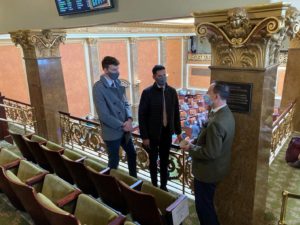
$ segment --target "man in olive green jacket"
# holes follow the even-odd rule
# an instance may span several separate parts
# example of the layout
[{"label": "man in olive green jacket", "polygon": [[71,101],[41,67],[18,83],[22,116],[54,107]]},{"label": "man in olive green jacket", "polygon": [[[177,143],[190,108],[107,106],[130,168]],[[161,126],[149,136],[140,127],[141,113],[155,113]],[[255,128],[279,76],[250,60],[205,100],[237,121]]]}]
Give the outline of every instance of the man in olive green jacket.
[{"label": "man in olive green jacket", "polygon": [[190,155],[192,158],[192,171],[195,178],[194,180],[195,190],[195,199],[196,209],[201,225],[219,225],[218,219],[214,207],[214,195],[217,183],[221,181],[229,172],[231,156],[231,149],[234,137],[235,129],[235,121],[233,115],[225,102],[229,95],[229,89],[226,85],[215,82],[210,85],[207,93],[204,97],[204,101],[212,108],[210,112],[207,127],[202,130],[194,144],[189,144],[182,147],[185,150],[189,150]]}]

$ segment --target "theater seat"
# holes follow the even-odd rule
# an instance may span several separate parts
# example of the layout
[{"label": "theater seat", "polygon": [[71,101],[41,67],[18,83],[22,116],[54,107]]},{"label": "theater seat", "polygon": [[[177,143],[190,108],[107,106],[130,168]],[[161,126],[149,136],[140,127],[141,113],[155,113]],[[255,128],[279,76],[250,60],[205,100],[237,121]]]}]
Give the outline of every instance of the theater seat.
[{"label": "theater seat", "polygon": [[65,164],[75,183],[84,193],[89,194],[95,197],[99,197],[93,183],[89,176],[87,175],[87,171],[83,163],[87,156],[83,156],[77,153],[69,151],[65,151],[63,155],[62,154],[62,158]]},{"label": "theater seat", "polygon": [[142,182],[137,179],[117,170],[108,168],[104,171],[100,172],[92,169],[91,167],[87,166],[87,170],[96,188],[100,198],[104,203],[117,210],[123,213],[123,214],[127,214],[128,211],[126,203],[119,186],[118,180],[126,183],[127,185],[139,188]]},{"label": "theater seat", "polygon": [[45,155],[43,150],[40,145],[46,143],[47,141],[47,140],[37,135],[32,135],[30,136],[23,136],[23,138],[25,142],[30,150],[34,157],[36,162],[43,168],[47,170],[52,173],[53,173],[53,170]]},{"label": "theater seat", "polygon": [[[28,147],[25,142],[21,134],[16,133],[10,130],[9,131],[9,132],[13,139],[15,144],[16,144],[23,156],[28,160],[33,162],[37,162],[36,161],[33,155]],[[25,135],[23,136],[27,136],[29,135]]]},{"label": "theater seat", "polygon": [[41,147],[44,151],[44,153],[46,157],[54,172],[60,177],[66,181],[72,184],[74,183],[73,179],[67,168],[64,163],[63,159],[62,159],[61,155],[66,151],[66,155],[68,151],[69,150],[63,150],[65,149],[61,146],[56,144],[56,143],[49,141],[45,144],[42,144]]},{"label": "theater seat", "polygon": [[[21,182],[26,183],[29,185],[33,185],[35,188],[39,189],[41,188],[41,184],[36,184],[35,181],[37,178],[45,176],[48,172],[44,170],[36,165],[25,160],[21,160],[18,166],[18,169],[16,175],[15,173],[16,179],[17,179]],[[14,191],[9,184],[9,179],[8,181],[7,173],[13,175],[11,174],[15,174],[11,171],[1,168],[0,173],[0,179],[3,184],[2,189],[3,191],[7,196],[11,202],[17,209],[24,210],[24,208],[20,200]]]},{"label": "theater seat", "polygon": [[186,196],[182,195],[178,198],[172,194],[164,191],[150,184],[144,183],[142,186],[141,191],[136,191],[128,187],[128,186],[121,182],[120,185],[125,198],[128,205],[129,211],[133,219],[139,223],[145,225],[157,224],[158,225],[169,225],[173,224],[172,217],[172,211],[184,201],[186,200]]},{"label": "theater seat", "polygon": [[121,225],[125,222],[125,217],[116,213],[91,197],[82,193],[78,198],[75,210],[73,215],[59,208],[50,201],[44,196],[42,194],[38,194],[37,199],[41,205],[46,216],[51,225],[78,225],[82,224],[91,225]]}]

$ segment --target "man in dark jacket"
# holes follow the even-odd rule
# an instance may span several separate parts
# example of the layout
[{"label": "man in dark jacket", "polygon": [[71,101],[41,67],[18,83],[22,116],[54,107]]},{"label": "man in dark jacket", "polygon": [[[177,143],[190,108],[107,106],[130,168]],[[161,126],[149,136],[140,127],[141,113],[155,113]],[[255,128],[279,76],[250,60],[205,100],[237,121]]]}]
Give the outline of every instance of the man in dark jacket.
[{"label": "man in dark jacket", "polygon": [[181,140],[181,133],[180,118],[178,98],[176,90],[168,85],[166,81],[166,71],[164,66],[160,65],[156,65],[152,70],[153,76],[155,83],[143,91],[140,101],[139,108],[139,122],[140,134],[143,141],[144,148],[148,151],[150,163],[150,172],[152,184],[157,187],[157,160],[159,154],[160,162],[160,169],[161,189],[166,190],[167,192],[168,169],[169,159],[169,154],[172,141],[172,135],[173,133],[177,134],[179,140]]},{"label": "man in dark jacket", "polygon": [[192,172],[194,176],[194,186],[196,209],[201,225],[219,225],[219,223],[214,206],[214,196],[217,185],[229,172],[231,157],[231,149],[235,132],[235,120],[232,113],[226,103],[226,100],[229,96],[229,87],[221,83],[215,82],[210,85],[207,93],[204,97],[204,101],[211,107],[207,126],[203,128],[194,144],[187,144],[181,148],[185,150],[189,150],[190,155],[192,158]]}]

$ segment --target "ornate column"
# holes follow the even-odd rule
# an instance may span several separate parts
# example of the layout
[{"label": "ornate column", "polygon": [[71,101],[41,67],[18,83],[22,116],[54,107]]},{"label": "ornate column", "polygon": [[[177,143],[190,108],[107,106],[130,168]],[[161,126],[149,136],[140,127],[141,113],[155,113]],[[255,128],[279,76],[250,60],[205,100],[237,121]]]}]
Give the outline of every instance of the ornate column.
[{"label": "ornate column", "polygon": [[[267,224],[263,221],[266,202],[270,148],[272,133],[272,116],[274,104],[276,78],[280,47],[284,38],[299,29],[294,17],[295,9],[284,3],[278,3],[259,7],[243,8],[237,8],[200,14],[194,13],[197,34],[201,37],[207,37],[212,46],[212,54],[211,79],[226,82],[248,84],[252,85],[252,98],[250,99],[251,109],[249,113],[243,113],[235,112],[236,132],[232,150],[231,173],[218,185],[216,196],[216,203],[220,221],[224,225],[238,225]],[[231,103],[238,103],[233,98]]]},{"label": "ornate column", "polygon": [[164,65],[166,64],[166,60],[167,56],[165,55],[167,55],[166,48],[166,43],[167,37],[160,37],[159,40],[159,50],[160,48],[159,54],[160,58],[159,56],[160,61],[159,64]]},{"label": "ornate column", "polygon": [[300,82],[299,76],[300,66],[299,61],[298,61],[300,57],[300,32],[298,32],[296,36],[290,41],[290,44],[288,52],[288,57],[286,69],[286,73],[284,82],[283,91],[280,108],[282,112],[289,104],[295,100],[297,101],[295,112],[293,119],[293,129],[296,131],[300,131],[300,88],[299,90]]},{"label": "ornate column", "polygon": [[59,46],[65,40],[66,32],[58,31],[43,30],[41,31],[33,31],[25,30],[10,33],[12,41],[17,45],[21,45],[24,54],[31,104],[35,108],[37,123],[36,133],[52,141],[60,142],[60,128],[58,111],[68,112],[68,107],[60,55]]},{"label": "ornate column", "polygon": [[182,88],[185,89],[187,88],[187,81],[188,77],[187,70],[188,52],[188,44],[189,38],[188,36],[184,36],[183,38],[182,36],[182,78],[183,82],[182,84]]},{"label": "ornate column", "polygon": [[129,38],[129,53],[130,59],[129,63],[130,69],[129,80],[130,78],[132,97],[132,110],[133,120],[136,121],[138,120],[138,110],[140,95],[140,89],[139,91],[140,86],[140,82],[137,69],[138,58],[137,39],[135,38]]}]

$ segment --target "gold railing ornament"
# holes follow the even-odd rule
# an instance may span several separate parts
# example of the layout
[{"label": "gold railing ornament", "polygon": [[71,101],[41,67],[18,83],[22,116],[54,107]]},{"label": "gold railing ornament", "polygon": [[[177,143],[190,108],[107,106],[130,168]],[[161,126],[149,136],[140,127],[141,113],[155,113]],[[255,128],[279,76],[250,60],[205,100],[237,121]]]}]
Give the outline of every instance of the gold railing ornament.
[{"label": "gold railing ornament", "polygon": [[33,131],[35,130],[36,122],[35,112],[33,107],[31,105],[14,100],[6,98],[3,101],[4,104],[2,105],[5,109],[6,116],[7,120],[23,126],[24,127],[24,131],[26,134],[27,130]]},{"label": "gold railing ornament", "polygon": [[294,194],[287,191],[283,191],[282,194],[282,200],[281,209],[280,218],[278,222],[278,225],[287,225],[285,221],[286,216],[287,208],[288,199],[291,198],[295,199],[300,200],[300,195]]}]

